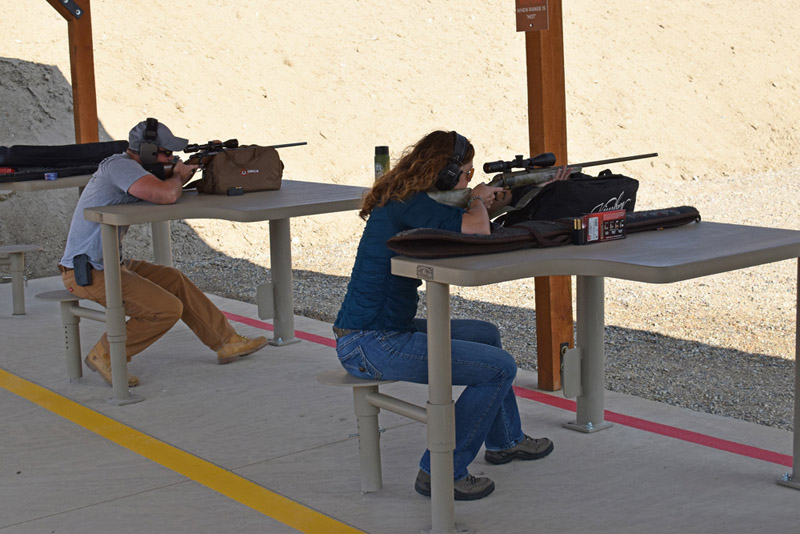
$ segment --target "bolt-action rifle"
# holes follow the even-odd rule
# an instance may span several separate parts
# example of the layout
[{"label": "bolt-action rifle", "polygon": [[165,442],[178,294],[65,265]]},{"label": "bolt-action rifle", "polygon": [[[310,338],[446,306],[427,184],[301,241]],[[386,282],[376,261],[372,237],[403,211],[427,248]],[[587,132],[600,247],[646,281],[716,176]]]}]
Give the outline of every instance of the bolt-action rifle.
[{"label": "bolt-action rifle", "polygon": [[[184,163],[192,165],[198,165],[197,170],[204,170],[210,163],[214,156],[222,152],[247,148],[248,146],[239,146],[238,139],[230,139],[224,142],[217,140],[208,142],[204,144],[191,143],[187,145],[183,152],[191,155]],[[174,156],[172,163],[162,164],[158,163],[144,166],[147,171],[162,179],[171,177],[175,165],[179,160],[178,156]],[[306,142],[297,142],[284,144],[272,145],[266,148],[282,148],[302,145],[306,145]]]},{"label": "bolt-action rifle", "polygon": [[[543,153],[531,158],[525,159],[521,155],[517,155],[514,160],[488,162],[483,165],[483,172],[488,173],[497,173],[487,185],[494,187],[502,187],[506,189],[512,189],[530,185],[541,186],[553,179],[558,171],[558,167],[553,167],[556,160],[554,153]],[[471,188],[459,190],[439,191],[429,191],[428,195],[438,202],[459,207],[466,208],[471,196]],[[581,172],[584,167],[598,166],[659,156],[657,153],[644,154],[566,165],[570,170],[570,175]],[[537,188],[519,202],[514,209],[518,209],[529,202],[540,189]],[[501,213],[490,213],[493,218]]]}]

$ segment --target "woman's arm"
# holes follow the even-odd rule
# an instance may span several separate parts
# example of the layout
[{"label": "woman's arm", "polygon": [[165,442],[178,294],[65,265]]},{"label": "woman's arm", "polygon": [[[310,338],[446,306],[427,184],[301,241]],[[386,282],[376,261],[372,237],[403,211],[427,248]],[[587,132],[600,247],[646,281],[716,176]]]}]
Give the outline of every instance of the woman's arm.
[{"label": "woman's arm", "polygon": [[[467,211],[462,217],[461,233],[488,235],[490,231],[490,213],[508,205],[512,199],[511,191],[498,187],[490,187],[485,184],[479,184],[473,189],[471,199]],[[565,166],[559,168],[553,179],[539,187],[541,187],[550,183],[569,179],[573,169]]]},{"label": "woman's arm", "polygon": [[489,212],[496,203],[495,194],[504,190],[499,187],[490,187],[485,184],[478,184],[472,191],[472,195],[467,210],[462,216],[461,233],[487,235],[490,233],[490,223]]}]

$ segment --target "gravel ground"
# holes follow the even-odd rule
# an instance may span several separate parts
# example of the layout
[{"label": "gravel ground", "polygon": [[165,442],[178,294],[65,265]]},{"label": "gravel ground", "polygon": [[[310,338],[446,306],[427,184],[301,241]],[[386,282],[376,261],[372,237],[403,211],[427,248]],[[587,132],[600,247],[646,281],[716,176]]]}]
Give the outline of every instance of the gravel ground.
[{"label": "gravel ground", "polygon": [[[792,430],[797,264],[796,259],[674,284],[656,285],[606,279],[606,388],[668,404]],[[696,206],[705,220],[799,229],[797,218],[799,168],[744,177],[722,177],[699,184],[689,181],[648,185],[646,204],[640,187],[637,210],[688,204]],[[493,321],[502,330],[505,348],[516,357],[521,368],[536,370],[535,314],[532,279],[475,288],[452,288],[452,317],[478,317]],[[293,246],[295,313],[328,322],[334,320],[345,291],[359,236],[355,235],[335,244],[310,247],[305,239]],[[199,259],[196,248],[188,254],[175,253],[175,263],[207,292],[254,303],[255,282],[269,278],[268,253],[254,260],[235,259],[209,251]],[[758,202],[748,203],[737,190],[739,183],[761,183]],[[770,213],[762,213],[758,206],[771,205]],[[424,286],[419,313],[424,314]]]}]

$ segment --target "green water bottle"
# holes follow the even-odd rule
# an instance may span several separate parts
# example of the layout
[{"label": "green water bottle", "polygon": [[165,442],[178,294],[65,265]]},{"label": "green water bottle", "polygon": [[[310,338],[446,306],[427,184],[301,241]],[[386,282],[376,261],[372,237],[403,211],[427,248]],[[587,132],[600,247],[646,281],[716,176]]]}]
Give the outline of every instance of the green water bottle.
[{"label": "green water bottle", "polygon": [[375,157],[374,161],[375,169],[375,179],[377,179],[390,169],[389,146],[375,146]]}]

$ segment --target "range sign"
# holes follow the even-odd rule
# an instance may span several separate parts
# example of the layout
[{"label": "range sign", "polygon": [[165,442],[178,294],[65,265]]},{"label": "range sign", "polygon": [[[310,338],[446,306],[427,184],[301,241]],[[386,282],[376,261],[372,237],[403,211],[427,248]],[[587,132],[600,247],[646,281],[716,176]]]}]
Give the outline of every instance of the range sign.
[{"label": "range sign", "polygon": [[540,31],[549,29],[548,4],[548,0],[516,0],[516,13],[517,31]]}]

